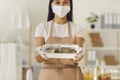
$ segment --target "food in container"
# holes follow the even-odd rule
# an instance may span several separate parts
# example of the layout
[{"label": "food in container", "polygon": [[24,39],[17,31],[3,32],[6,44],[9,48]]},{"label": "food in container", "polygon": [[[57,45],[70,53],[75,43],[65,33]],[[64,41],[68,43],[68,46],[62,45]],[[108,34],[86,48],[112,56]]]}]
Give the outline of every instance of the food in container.
[{"label": "food in container", "polygon": [[[45,44],[43,47],[43,51],[46,52],[48,58],[73,58],[74,57],[76,52],[79,47],[80,46],[78,46],[74,44]],[[81,49],[82,49],[82,48],[81,47]]]},{"label": "food in container", "polygon": [[45,52],[50,53],[76,53],[76,50],[72,48],[68,47],[58,47],[52,46],[47,48],[46,47]]}]

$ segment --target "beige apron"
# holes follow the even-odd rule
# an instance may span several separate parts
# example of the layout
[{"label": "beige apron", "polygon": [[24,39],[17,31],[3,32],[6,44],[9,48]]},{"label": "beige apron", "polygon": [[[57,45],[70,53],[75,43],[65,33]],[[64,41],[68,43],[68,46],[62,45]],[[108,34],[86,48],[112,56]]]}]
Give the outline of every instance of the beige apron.
[{"label": "beige apron", "polygon": [[[82,75],[81,70],[77,65],[77,63],[74,63],[72,59],[51,59],[44,61],[40,72],[39,80],[83,80],[83,79]],[[52,22],[50,30],[50,36],[46,42],[46,43],[53,44],[75,44],[75,41],[72,37],[71,32],[70,23],[68,23],[68,31],[69,37],[59,38],[61,37],[54,37],[52,36],[53,30],[53,28],[54,22]]]}]

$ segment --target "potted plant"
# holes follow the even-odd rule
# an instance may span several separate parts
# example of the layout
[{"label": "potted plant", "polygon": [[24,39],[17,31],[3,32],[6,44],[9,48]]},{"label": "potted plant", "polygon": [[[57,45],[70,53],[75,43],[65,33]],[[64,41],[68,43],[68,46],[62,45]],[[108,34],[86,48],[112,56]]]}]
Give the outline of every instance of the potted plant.
[{"label": "potted plant", "polygon": [[87,20],[87,21],[90,25],[93,30],[95,27],[95,23],[97,23],[99,18],[99,16],[97,14],[93,13],[90,14],[92,15],[85,19]]}]

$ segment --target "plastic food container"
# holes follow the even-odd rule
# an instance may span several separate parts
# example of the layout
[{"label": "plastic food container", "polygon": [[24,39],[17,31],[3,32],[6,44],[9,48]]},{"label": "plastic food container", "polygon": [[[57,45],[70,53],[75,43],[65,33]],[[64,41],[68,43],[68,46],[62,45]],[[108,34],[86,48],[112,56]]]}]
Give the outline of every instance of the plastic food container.
[{"label": "plastic food container", "polygon": [[[43,51],[46,52],[47,57],[50,58],[74,58],[76,52],[79,47],[79,46],[72,44],[46,44],[44,45],[43,46]],[[82,51],[82,48],[81,49]]]}]

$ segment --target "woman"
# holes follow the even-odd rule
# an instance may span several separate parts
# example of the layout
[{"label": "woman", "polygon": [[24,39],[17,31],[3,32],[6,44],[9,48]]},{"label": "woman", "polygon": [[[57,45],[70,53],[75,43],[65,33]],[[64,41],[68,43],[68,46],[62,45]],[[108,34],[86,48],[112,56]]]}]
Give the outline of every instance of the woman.
[{"label": "woman", "polygon": [[84,41],[83,29],[80,27],[72,23],[72,11],[73,7],[72,0],[50,0],[49,5],[48,22],[41,23],[37,26],[35,35],[36,43],[36,53],[35,57],[37,61],[41,63],[42,61],[42,66],[39,77],[39,80],[83,80],[82,75],[80,69],[77,65],[78,61],[79,61],[83,58],[83,54],[81,52],[81,48],[78,49],[76,55],[73,59],[49,59],[46,55],[46,53],[42,51],[42,45],[47,44],[45,43],[54,44],[75,44],[81,47],[83,46],[85,39]]}]

